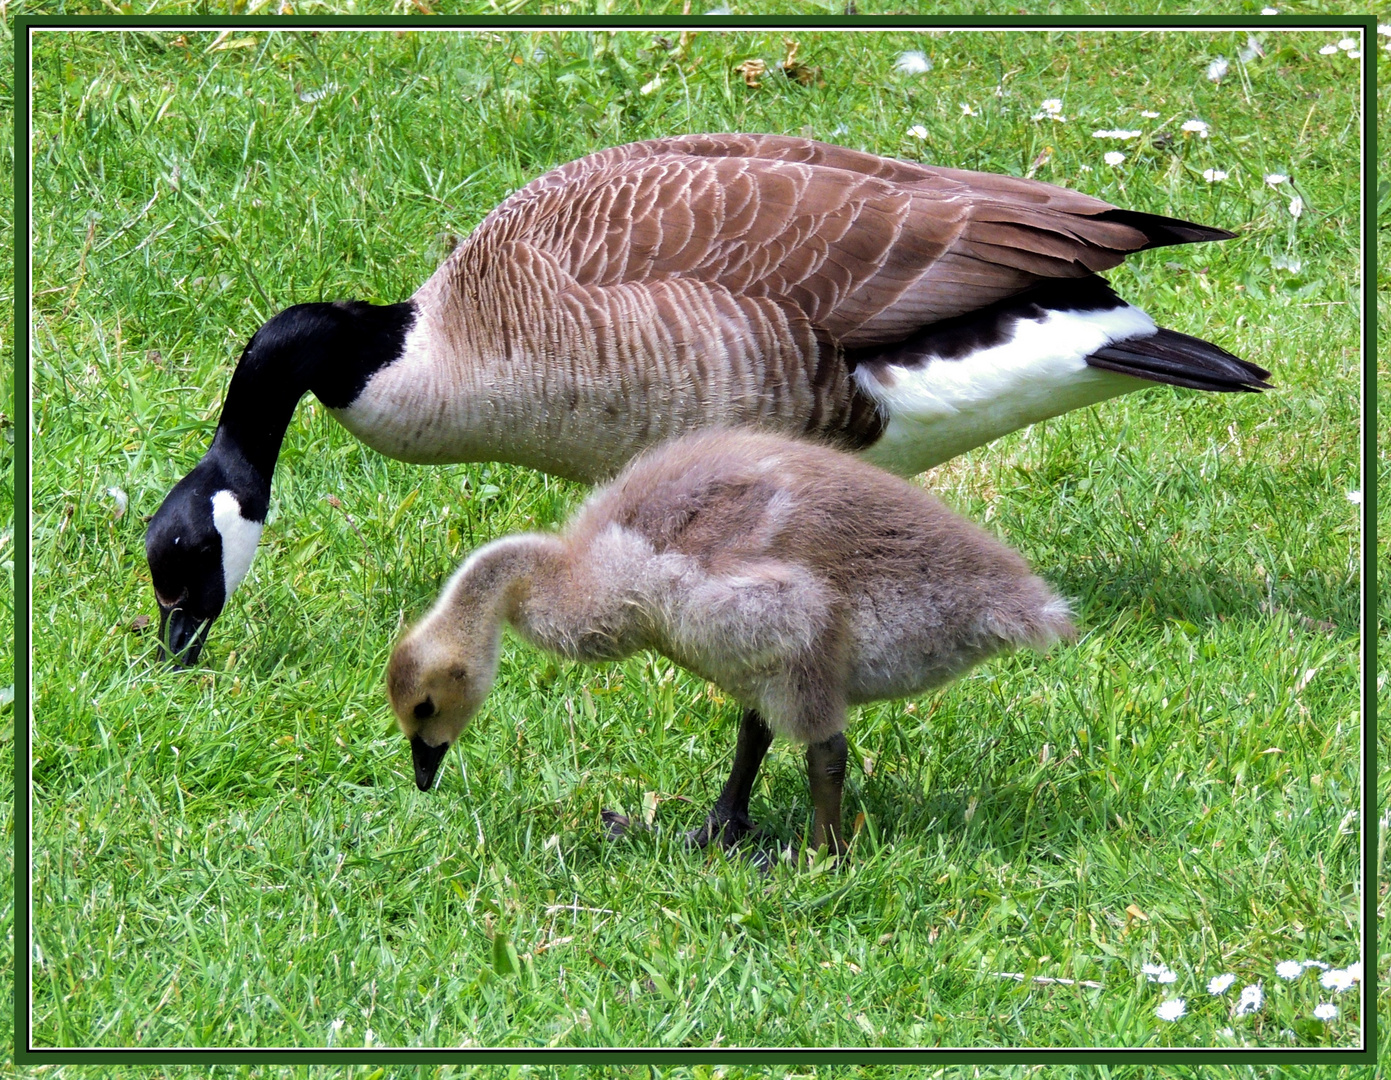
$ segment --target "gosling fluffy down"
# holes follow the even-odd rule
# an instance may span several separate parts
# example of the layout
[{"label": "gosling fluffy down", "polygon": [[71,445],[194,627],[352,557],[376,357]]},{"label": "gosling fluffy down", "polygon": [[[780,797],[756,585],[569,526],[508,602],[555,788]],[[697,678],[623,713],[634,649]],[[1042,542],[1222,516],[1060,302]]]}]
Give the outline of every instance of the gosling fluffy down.
[{"label": "gosling fluffy down", "polygon": [[915,694],[944,683],[993,654],[1023,645],[1038,649],[1075,636],[1068,607],[1011,548],[950,510],[923,489],[840,451],[767,433],[742,430],[697,433],[669,442],[638,456],[612,483],[594,493],[560,535],[523,534],[502,538],[476,551],[454,574],[431,611],[403,636],[387,665],[387,690],[401,729],[411,743],[417,786],[428,791],[445,752],[480,708],[496,675],[503,623],[542,649],[582,662],[610,661],[651,648],[719,686],[745,707],[733,774],[694,842],[733,841],[751,830],[747,796],[773,732],[806,746],[816,812],[812,844],[841,848],[840,813],[848,706]]}]

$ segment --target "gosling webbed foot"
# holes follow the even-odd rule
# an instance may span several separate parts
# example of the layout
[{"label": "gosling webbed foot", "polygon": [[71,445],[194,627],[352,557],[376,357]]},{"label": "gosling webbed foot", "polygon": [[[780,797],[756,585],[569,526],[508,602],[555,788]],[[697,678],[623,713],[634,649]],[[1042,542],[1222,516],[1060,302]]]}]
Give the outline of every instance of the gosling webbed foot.
[{"label": "gosling webbed foot", "polygon": [[640,821],[636,822],[627,815],[608,809],[601,809],[601,819],[603,826],[603,838],[608,841],[616,840],[632,832],[647,831],[651,828]]},{"label": "gosling webbed foot", "polygon": [[727,851],[748,837],[763,835],[763,830],[744,813],[723,813],[718,805],[710,811],[703,825],[686,833],[687,844],[703,848],[716,841]]}]

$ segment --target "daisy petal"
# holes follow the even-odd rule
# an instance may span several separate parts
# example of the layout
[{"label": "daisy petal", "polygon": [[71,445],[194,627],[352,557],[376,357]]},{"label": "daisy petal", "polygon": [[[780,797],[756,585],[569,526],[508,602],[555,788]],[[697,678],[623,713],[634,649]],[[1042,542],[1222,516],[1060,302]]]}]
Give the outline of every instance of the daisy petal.
[{"label": "daisy petal", "polygon": [[1225,993],[1235,981],[1236,977],[1233,973],[1225,973],[1214,977],[1210,980],[1207,986],[1208,992],[1215,996]]},{"label": "daisy petal", "polygon": [[1234,1011],[1235,1016],[1242,1016],[1249,1015],[1258,1011],[1263,1003],[1263,989],[1260,983],[1244,987]]}]

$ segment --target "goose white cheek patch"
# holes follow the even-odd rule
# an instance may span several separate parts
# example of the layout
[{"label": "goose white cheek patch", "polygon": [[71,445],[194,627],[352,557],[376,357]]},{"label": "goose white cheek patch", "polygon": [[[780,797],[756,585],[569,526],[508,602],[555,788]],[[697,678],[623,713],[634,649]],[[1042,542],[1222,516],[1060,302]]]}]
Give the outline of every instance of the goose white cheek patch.
[{"label": "goose white cheek patch", "polygon": [[225,597],[229,597],[245,576],[252,561],[264,523],[246,519],[242,516],[239,502],[229,490],[220,490],[212,496],[213,522],[221,538]]}]

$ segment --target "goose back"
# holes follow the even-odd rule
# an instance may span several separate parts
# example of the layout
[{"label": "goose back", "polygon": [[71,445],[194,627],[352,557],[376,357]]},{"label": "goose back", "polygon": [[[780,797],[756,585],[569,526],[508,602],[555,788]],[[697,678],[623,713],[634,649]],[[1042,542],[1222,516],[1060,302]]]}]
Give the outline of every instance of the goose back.
[{"label": "goose back", "polygon": [[[1232,235],[1163,217],[1119,210],[1099,199],[1031,180],[923,166],[784,136],[696,135],[619,146],[557,168],[518,190],[493,211],[412,298],[419,316],[400,359],[376,373],[360,400],[337,415],[359,437],[391,456],[418,462],[501,458],[581,480],[606,479],[643,447],[700,427],[750,425],[824,439],[862,450],[885,434],[892,397],[868,365],[925,326],[973,312],[1052,280],[1087,281],[1142,248]],[[1022,424],[1142,385],[1130,373],[1088,372],[1081,391],[1052,400],[1046,392],[969,429],[886,466],[911,473]],[[1142,313],[1125,322],[1125,333],[1154,331]],[[1102,346],[1114,340],[1109,328],[1094,336]]]}]

